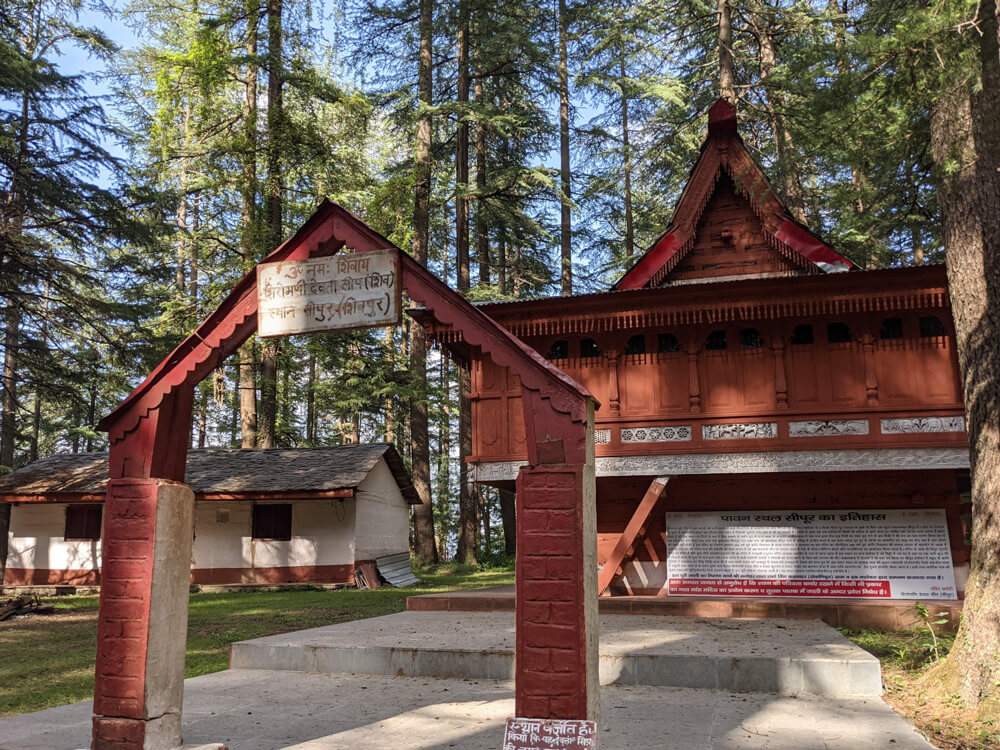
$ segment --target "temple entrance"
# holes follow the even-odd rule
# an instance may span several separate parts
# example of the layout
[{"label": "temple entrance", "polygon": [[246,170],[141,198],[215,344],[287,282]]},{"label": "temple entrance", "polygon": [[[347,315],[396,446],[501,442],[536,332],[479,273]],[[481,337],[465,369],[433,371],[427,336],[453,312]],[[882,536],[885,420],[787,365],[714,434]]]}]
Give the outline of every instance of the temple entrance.
[{"label": "temple entrance", "polygon": [[[345,209],[326,200],[297,233],[267,257],[264,264],[330,257],[345,247],[359,254],[386,250],[396,255],[397,282],[434,322],[457,333],[447,348],[460,363],[484,356],[519,379],[529,462],[518,471],[517,627],[516,715],[536,718],[594,719],[598,716],[594,441],[593,422],[595,403],[590,393]],[[260,298],[257,275],[252,272],[242,279],[218,308],[154,370],[140,386],[99,425],[110,437],[109,483],[107,488],[92,747],[162,749],[180,747],[193,494],[184,482],[194,387],[257,331]],[[534,656],[559,650],[561,671],[554,671],[551,658],[523,658],[529,647]],[[556,551],[561,559],[557,574],[546,564]],[[565,607],[546,606],[555,594]]]}]

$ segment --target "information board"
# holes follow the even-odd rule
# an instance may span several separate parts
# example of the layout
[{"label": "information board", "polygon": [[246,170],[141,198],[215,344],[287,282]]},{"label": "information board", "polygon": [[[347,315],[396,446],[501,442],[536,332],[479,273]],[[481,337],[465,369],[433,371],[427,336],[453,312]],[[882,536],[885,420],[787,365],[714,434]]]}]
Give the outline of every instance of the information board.
[{"label": "information board", "polygon": [[596,723],[588,720],[567,720],[516,718],[507,718],[506,723],[503,750],[549,750],[553,749],[570,750],[586,749],[593,750],[597,749]]},{"label": "information board", "polygon": [[257,265],[258,317],[258,334],[262,337],[399,324],[402,299],[398,279],[398,250],[390,250],[336,255],[306,260],[261,264]]},{"label": "information board", "polygon": [[887,510],[688,512],[666,513],[668,594],[696,596],[801,597],[834,597],[891,599],[957,599],[945,510],[919,510]]}]

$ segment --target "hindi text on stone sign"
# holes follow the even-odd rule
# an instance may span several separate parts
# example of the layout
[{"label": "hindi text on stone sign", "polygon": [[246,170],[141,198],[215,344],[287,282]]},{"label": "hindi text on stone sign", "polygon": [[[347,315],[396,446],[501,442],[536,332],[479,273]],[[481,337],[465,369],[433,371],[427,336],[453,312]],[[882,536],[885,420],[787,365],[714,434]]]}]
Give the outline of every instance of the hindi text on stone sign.
[{"label": "hindi text on stone sign", "polygon": [[263,337],[398,324],[400,317],[398,274],[398,251],[393,250],[337,255],[324,258],[263,264],[258,266],[258,334]]}]

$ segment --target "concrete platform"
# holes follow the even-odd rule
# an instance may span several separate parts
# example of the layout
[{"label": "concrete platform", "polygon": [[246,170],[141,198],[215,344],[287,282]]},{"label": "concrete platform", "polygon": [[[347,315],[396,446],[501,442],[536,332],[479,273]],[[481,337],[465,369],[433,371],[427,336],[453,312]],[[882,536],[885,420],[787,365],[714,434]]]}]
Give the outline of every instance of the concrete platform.
[{"label": "concrete platform", "polygon": [[[768,693],[783,695],[881,696],[880,662],[825,624],[812,620],[744,620],[671,617],[601,615],[600,676],[602,685],[637,685]],[[232,644],[230,668],[470,679],[512,679],[514,675],[515,624],[512,612],[404,612],[398,614],[283,634]]]},{"label": "concrete platform", "polygon": [[[600,596],[599,611],[603,614],[627,614],[727,618],[767,618],[818,619],[834,627],[863,628],[882,630],[902,630],[921,624],[911,601],[902,600],[874,601],[805,598],[799,599],[730,597],[708,598],[652,596],[622,596]],[[407,611],[515,611],[514,585],[481,590],[414,596],[407,598]],[[933,611],[945,613],[947,617],[946,630],[957,630],[963,601],[944,600],[923,602]]]},{"label": "concrete platform", "polygon": [[[312,674],[283,671],[232,670],[185,680],[183,739],[192,746],[222,741],[232,750],[449,750],[497,750],[502,746],[503,722],[513,711],[513,686],[510,682],[442,680],[372,676]],[[933,750],[932,746],[880,699],[798,698],[657,687],[606,687],[602,689],[602,718],[599,724],[601,750],[856,750],[860,749]],[[92,703],[86,702],[0,720],[0,750],[73,750],[89,747]]]}]

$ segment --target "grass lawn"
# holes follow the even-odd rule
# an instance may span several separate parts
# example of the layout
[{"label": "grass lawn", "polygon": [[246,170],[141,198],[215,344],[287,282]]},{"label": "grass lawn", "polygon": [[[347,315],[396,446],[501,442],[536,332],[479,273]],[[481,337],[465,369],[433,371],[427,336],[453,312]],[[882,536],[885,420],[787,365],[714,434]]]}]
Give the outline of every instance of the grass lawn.
[{"label": "grass lawn", "polygon": [[[443,565],[415,571],[427,585],[405,589],[354,590],[350,589],[330,590],[306,589],[228,593],[195,593],[190,596],[186,667],[186,677],[227,669],[230,643],[295,630],[389,614],[404,610],[407,596],[514,584],[513,567],[478,571]],[[57,607],[55,615],[33,616],[0,623],[0,717],[90,699],[93,694],[98,603],[97,596],[65,596],[46,599]]]},{"label": "grass lawn", "polygon": [[[841,630],[847,637],[880,659],[885,690],[883,697],[896,712],[906,717],[926,735],[934,745],[945,750],[1000,750],[1000,726],[991,721],[977,718],[975,711],[966,707],[958,695],[939,695],[940,691],[927,683],[926,674],[935,662],[933,641],[928,630],[924,629],[905,632],[882,632],[866,630]],[[938,655],[943,658],[948,653],[954,640],[954,634],[938,633]]]}]

